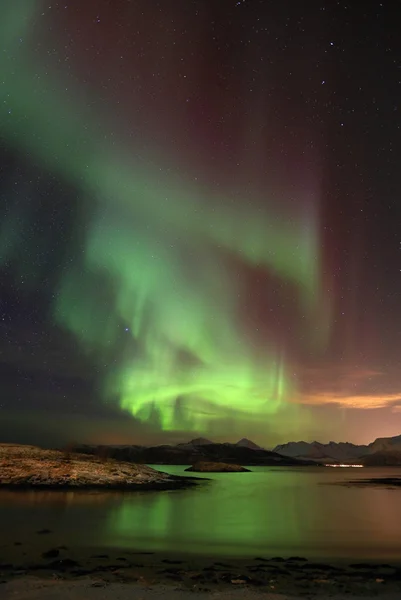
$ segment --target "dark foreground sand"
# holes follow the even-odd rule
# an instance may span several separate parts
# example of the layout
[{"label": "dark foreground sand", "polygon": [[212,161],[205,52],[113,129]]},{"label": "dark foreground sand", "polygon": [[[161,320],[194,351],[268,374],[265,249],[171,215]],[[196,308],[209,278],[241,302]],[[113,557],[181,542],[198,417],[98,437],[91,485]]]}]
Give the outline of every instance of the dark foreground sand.
[{"label": "dark foreground sand", "polygon": [[84,600],[97,599],[112,600],[166,598],[242,598],[306,598],[314,596],[320,598],[381,597],[401,599],[401,566],[394,564],[382,564],[346,562],[333,564],[313,562],[301,557],[266,557],[262,556],[246,559],[227,559],[186,555],[168,555],[130,550],[76,549],[64,546],[48,547],[46,541],[50,538],[44,530],[37,533],[43,545],[40,549],[17,542],[12,545],[0,545],[0,599],[10,598],[35,600],[80,598]]},{"label": "dark foreground sand", "polygon": [[[233,600],[298,600],[309,597],[309,595],[293,595],[270,593],[264,591],[247,588],[228,590],[194,591],[164,585],[147,586],[136,584],[115,583],[106,585],[95,580],[87,579],[79,581],[60,581],[56,579],[46,581],[29,578],[24,578],[3,585],[0,593],[2,600],[136,600],[206,600],[210,599]],[[337,594],[329,593],[323,593],[319,596],[319,600],[342,600],[349,599],[351,595],[344,593]],[[382,600],[399,600],[400,594],[384,592],[379,595]],[[377,592],[364,596],[365,600],[377,599]]]}]

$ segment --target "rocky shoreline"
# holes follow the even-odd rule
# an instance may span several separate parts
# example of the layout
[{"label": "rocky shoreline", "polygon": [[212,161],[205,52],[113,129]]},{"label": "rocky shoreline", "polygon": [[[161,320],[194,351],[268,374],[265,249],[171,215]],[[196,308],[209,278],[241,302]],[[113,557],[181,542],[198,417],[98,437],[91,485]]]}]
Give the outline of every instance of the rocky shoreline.
[{"label": "rocky shoreline", "polygon": [[81,550],[70,549],[65,546],[51,547],[35,556],[32,552],[32,547],[25,553],[22,545],[17,548],[19,552],[19,558],[14,554],[14,562],[5,562],[0,555],[0,597],[5,588],[18,580],[31,578],[69,583],[89,582],[90,587],[106,588],[115,584],[139,585],[143,590],[162,585],[176,591],[222,593],[241,589],[266,593],[296,596],[325,595],[368,596],[380,594],[401,595],[401,569],[400,565],[366,563],[328,564],[309,561],[303,557],[255,557],[251,559],[214,558],[198,556],[163,555],[151,552],[97,549],[85,553]]},{"label": "rocky shoreline", "polygon": [[50,450],[45,450],[32,446],[26,446],[7,444],[0,444],[0,488],[20,490],[36,489],[41,490],[124,490],[131,491],[138,490],[142,491],[151,490],[174,490],[193,486],[204,480],[193,477],[185,477],[170,475],[143,465],[121,462],[111,459],[104,459],[94,456]]}]

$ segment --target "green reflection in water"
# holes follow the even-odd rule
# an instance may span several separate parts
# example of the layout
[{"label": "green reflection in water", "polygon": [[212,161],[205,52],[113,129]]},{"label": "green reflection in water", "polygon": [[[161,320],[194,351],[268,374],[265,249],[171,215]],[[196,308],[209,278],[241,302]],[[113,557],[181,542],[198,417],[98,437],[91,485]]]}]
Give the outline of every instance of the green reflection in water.
[{"label": "green reflection in water", "polygon": [[[376,476],[397,477],[397,469],[364,469],[352,474],[343,469],[281,469],[254,468],[253,473],[213,475],[213,480],[195,489],[166,493],[106,493],[22,492],[0,491],[1,541],[4,555],[10,558],[18,549],[28,553],[26,560],[31,563],[44,551],[60,545],[91,554],[113,550],[154,551],[224,557],[288,556],[297,555],[312,559],[329,561],[333,558],[349,559],[353,562],[378,559],[382,562],[401,561],[401,521],[399,517],[399,492],[395,490],[337,485],[348,481],[352,477],[357,479]],[[184,467],[162,467],[166,471],[182,475]],[[46,536],[38,536],[36,531],[47,528],[53,532]],[[15,539],[23,543],[22,548],[14,546]]]},{"label": "green reflection in water", "polygon": [[[229,474],[213,475],[213,480],[194,490],[148,495],[145,502],[137,497],[128,497],[119,505],[112,508],[104,535],[104,545],[147,549],[158,551],[179,551],[210,554],[243,555],[259,550],[277,551],[285,549],[286,553],[294,551],[302,546],[313,527],[313,510],[308,521],[302,520],[301,511],[306,501],[310,505],[314,497],[305,486],[299,487],[299,473],[256,472],[246,474]],[[259,490],[255,502],[255,488]]]}]

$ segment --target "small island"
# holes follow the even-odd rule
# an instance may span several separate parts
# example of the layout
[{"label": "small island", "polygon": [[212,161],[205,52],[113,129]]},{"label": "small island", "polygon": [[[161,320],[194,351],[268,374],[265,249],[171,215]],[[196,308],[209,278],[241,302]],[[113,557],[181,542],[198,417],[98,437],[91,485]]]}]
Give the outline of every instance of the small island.
[{"label": "small island", "polygon": [[220,462],[216,462],[198,461],[184,471],[199,472],[205,472],[209,473],[213,472],[215,473],[230,472],[251,472],[250,470],[240,465],[235,464],[231,464]]},{"label": "small island", "polygon": [[200,482],[196,478],[175,476],[160,472],[145,465],[140,465],[108,459],[104,459],[91,455],[86,455],[55,450],[47,450],[27,445],[0,444],[0,488],[22,489],[87,490],[173,490],[191,486]]}]

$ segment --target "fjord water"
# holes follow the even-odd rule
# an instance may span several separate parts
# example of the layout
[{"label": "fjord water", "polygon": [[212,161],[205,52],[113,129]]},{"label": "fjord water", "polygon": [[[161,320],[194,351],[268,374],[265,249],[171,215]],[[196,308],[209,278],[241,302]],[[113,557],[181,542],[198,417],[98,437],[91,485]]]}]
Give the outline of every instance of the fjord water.
[{"label": "fjord water", "polygon": [[[358,558],[385,560],[401,560],[401,489],[388,489],[380,487],[346,487],[338,483],[355,479],[397,476],[401,472],[396,469],[362,469],[286,468],[252,467],[252,473],[201,474],[211,479],[195,488],[171,492],[98,493],[80,492],[0,492],[0,510],[1,544],[4,548],[16,542],[31,545],[46,537],[47,546],[58,545],[80,548],[103,548],[219,556],[253,557],[258,556],[303,556],[309,558]],[[157,466],[159,470],[175,474],[184,474],[184,466]],[[45,529],[51,530],[46,536],[38,536],[36,532]]]}]

